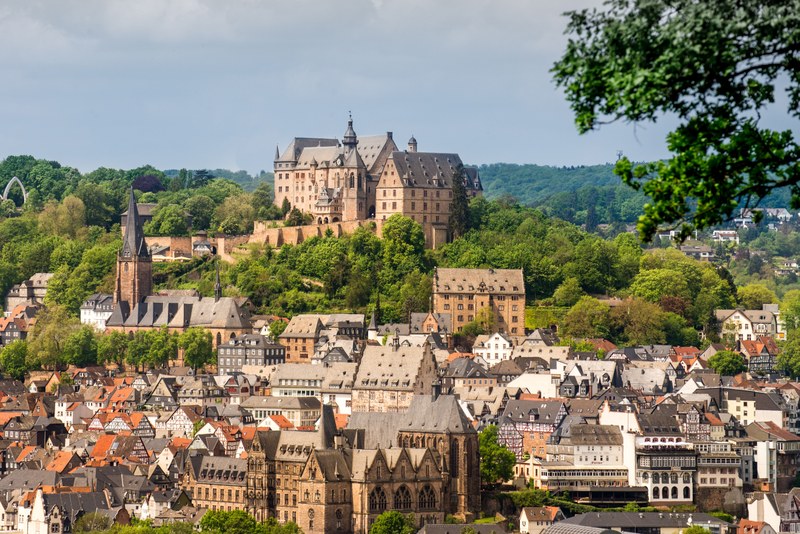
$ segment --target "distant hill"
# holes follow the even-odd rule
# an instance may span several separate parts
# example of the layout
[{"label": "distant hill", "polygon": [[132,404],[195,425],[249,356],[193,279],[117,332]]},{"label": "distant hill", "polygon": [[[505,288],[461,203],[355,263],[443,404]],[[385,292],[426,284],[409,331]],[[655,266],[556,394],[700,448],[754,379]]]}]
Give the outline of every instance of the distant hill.
[{"label": "distant hill", "polygon": [[479,170],[486,198],[496,198],[507,195],[514,197],[520,204],[537,207],[549,214],[577,224],[587,224],[590,228],[597,224],[632,223],[636,221],[646,200],[645,195],[624,185],[613,172],[613,164],[588,166],[556,167],[527,164],[523,165],[500,163],[479,166]]},{"label": "distant hill", "polygon": [[[274,176],[272,172],[266,172],[262,171],[259,175],[254,176],[243,170],[237,171],[233,171],[226,169],[209,169],[208,172],[215,177],[227,179],[237,183],[246,191],[253,191],[262,182],[266,182],[272,187],[274,183]],[[170,169],[163,171],[166,176],[173,177],[179,175],[179,170],[175,169]]]}]

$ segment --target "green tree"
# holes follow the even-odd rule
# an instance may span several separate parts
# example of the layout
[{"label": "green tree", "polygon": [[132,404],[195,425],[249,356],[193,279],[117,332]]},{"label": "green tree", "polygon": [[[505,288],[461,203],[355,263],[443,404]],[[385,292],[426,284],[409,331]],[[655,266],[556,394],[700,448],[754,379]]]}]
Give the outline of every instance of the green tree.
[{"label": "green tree", "polygon": [[[295,226],[300,226],[304,224],[304,218],[302,213],[299,209],[295,208],[291,208],[285,221],[284,220],[284,225],[288,227]],[[287,199],[284,199],[284,204],[287,204]]]},{"label": "green tree", "polygon": [[144,361],[148,365],[155,368],[163,367],[167,365],[169,361],[177,359],[178,353],[178,335],[175,333],[170,333],[165,326],[160,329],[147,332],[150,342],[149,349]]},{"label": "green tree", "polygon": [[636,298],[628,298],[611,310],[610,316],[616,335],[616,341],[622,341],[630,345],[660,344],[665,342],[664,321],[664,313],[658,305]]},{"label": "green tree", "polygon": [[369,534],[413,534],[417,531],[412,514],[404,515],[396,510],[384,512],[377,517],[369,530]]},{"label": "green tree", "polygon": [[97,343],[97,359],[99,364],[111,363],[115,363],[120,366],[124,363],[127,352],[129,339],[123,332],[115,331],[111,331],[99,336]]},{"label": "green tree", "polygon": [[98,512],[87,512],[80,517],[75,523],[72,530],[77,533],[99,532],[107,530],[112,525],[109,517]]},{"label": "green tree", "polygon": [[412,219],[395,213],[384,222],[382,229],[383,250],[381,283],[382,287],[390,285],[402,279],[408,274],[416,270],[423,271],[424,233],[421,225]]},{"label": "green tree", "polygon": [[290,212],[292,208],[289,200],[288,197],[285,197],[282,202],[281,211],[284,217]]},{"label": "green tree", "polygon": [[453,174],[452,191],[452,200],[449,221],[450,230],[452,239],[456,239],[464,235],[468,229],[469,217],[469,203],[465,183],[467,178],[465,169],[462,164],[458,164]]},{"label": "green tree", "polygon": [[[796,289],[792,289],[785,293],[781,301],[780,308],[780,312],[786,328],[790,332],[800,328],[800,290]],[[0,267],[0,274],[2,271],[2,267]]]},{"label": "green tree", "polygon": [[604,337],[608,336],[610,329],[610,307],[606,304],[593,297],[588,296],[584,296],[571,308],[564,318],[562,325],[565,335],[570,337],[579,338],[585,338]]},{"label": "green tree", "polygon": [[693,525],[686,528],[682,530],[683,534],[711,534],[710,530],[705,528],[698,525]]},{"label": "green tree", "polygon": [[216,207],[216,205],[212,199],[205,195],[195,195],[184,201],[184,208],[188,214],[192,217],[192,226],[194,230],[206,230],[210,228],[211,223]]},{"label": "green tree", "polygon": [[790,376],[795,379],[800,377],[800,336],[792,336],[790,335],[786,341],[781,344],[781,350],[777,356],[777,363],[779,367]]},{"label": "green tree", "polygon": [[233,511],[208,511],[203,517],[200,522],[201,532],[212,534],[250,534],[256,531],[256,521],[252,516],[244,511],[238,510]]},{"label": "green tree", "polygon": [[65,362],[64,355],[64,350],[67,340],[73,332],[79,328],[79,323],[77,319],[70,316],[65,308],[57,305],[44,307],[38,314],[36,322],[29,336],[28,364],[29,368],[35,368],[41,366],[49,370],[60,370]]},{"label": "green tree", "polygon": [[747,370],[747,365],[742,355],[738,352],[726,350],[723,350],[716,353],[709,358],[708,364],[718,374],[726,376],[734,376]]},{"label": "green tree", "polygon": [[276,320],[269,324],[269,328],[270,336],[274,339],[272,340],[277,340],[280,335],[287,327],[288,323],[282,320]]},{"label": "green tree", "polygon": [[684,299],[690,299],[691,295],[689,287],[681,272],[671,269],[663,268],[642,270],[635,276],[630,287],[630,293],[650,302],[658,302],[667,297],[678,297]]},{"label": "green tree", "polygon": [[773,291],[763,285],[753,283],[738,288],[737,295],[737,299],[741,307],[748,310],[761,310],[763,304],[770,304],[779,302],[777,297]]},{"label": "green tree", "polygon": [[218,230],[226,234],[237,235],[249,234],[253,230],[256,211],[253,207],[251,194],[244,193],[226,198],[223,203],[216,208],[214,218],[218,223]]},{"label": "green tree", "polygon": [[602,8],[569,12],[566,32],[570,37],[566,51],[552,69],[556,84],[565,89],[579,132],[585,133],[611,121],[654,122],[664,115],[678,117],[678,127],[668,135],[667,146],[674,156],[668,160],[634,165],[626,156],[618,160],[615,171],[624,181],[651,197],[638,224],[639,232],[649,240],[662,223],[686,222],[681,235],[688,236],[692,229],[713,226],[730,217],[743,204],[748,205],[767,195],[773,188],[790,186],[794,205],[800,205],[800,149],[791,130],[775,131],[760,125],[761,112],[775,101],[776,80],[786,81],[789,114],[796,117],[800,109],[800,80],[797,62],[800,45],[797,2],[715,0],[710,2],[659,0],[649,1],[609,0]]},{"label": "green tree", "polygon": [[137,331],[128,343],[125,357],[125,361],[128,365],[132,365],[137,372],[147,361],[150,351],[152,342],[152,338],[147,331]]},{"label": "green tree", "polygon": [[186,214],[182,208],[177,205],[172,204],[158,207],[151,221],[144,225],[144,230],[147,235],[164,236],[183,236],[188,234],[188,227]]},{"label": "green tree", "polygon": [[28,362],[28,345],[26,341],[22,340],[17,340],[10,343],[0,350],[0,369],[5,374],[17,380],[23,380],[28,369],[27,360]]},{"label": "green tree", "polygon": [[88,325],[83,325],[68,336],[64,344],[62,356],[67,364],[83,367],[90,365],[96,365],[98,357],[98,345],[93,328]]},{"label": "green tree", "polygon": [[183,357],[185,364],[196,370],[201,368],[214,360],[214,353],[212,347],[212,333],[203,328],[190,327],[178,337],[178,345],[183,351]]},{"label": "green tree", "polygon": [[481,479],[484,483],[491,484],[508,480],[513,477],[513,471],[516,460],[515,454],[507,448],[498,442],[498,429],[496,425],[488,425],[479,433],[480,465],[480,469]]},{"label": "green tree", "polygon": [[569,277],[562,282],[555,291],[553,295],[553,303],[557,306],[571,307],[575,305],[585,294],[577,278],[573,277]]}]

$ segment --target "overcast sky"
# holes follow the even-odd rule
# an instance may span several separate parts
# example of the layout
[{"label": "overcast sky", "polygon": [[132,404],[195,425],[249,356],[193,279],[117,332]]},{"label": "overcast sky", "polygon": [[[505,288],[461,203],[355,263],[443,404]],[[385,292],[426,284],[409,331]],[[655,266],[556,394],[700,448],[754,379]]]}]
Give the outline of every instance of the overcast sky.
[{"label": "overcast sky", "polygon": [[421,151],[458,152],[467,163],[511,162],[562,165],[613,162],[619,149],[637,161],[664,157],[665,125],[618,125],[578,137],[562,94],[554,87],[548,70],[565,46],[563,11],[601,3],[595,0],[4,0],[0,7],[0,156],[27,154],[60,161],[86,172],[100,166],[130,168],[148,163],[160,168],[221,168],[271,171],[276,144],[284,149],[293,136],[340,137],[345,130],[348,111],[352,111],[356,132],[363,135],[392,131],[401,149],[413,133]]}]

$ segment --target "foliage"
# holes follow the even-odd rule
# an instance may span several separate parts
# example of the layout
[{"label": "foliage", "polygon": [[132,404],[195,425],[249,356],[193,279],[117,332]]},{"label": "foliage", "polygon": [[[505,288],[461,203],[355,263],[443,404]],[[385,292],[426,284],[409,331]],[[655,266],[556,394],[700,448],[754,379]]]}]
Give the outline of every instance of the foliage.
[{"label": "foliage", "polygon": [[124,362],[128,347],[128,336],[122,332],[116,331],[110,331],[98,337],[97,344],[97,360],[99,364],[114,363],[121,366]]},{"label": "foliage", "polygon": [[30,370],[40,366],[49,370],[59,370],[67,363],[64,352],[68,340],[74,332],[80,328],[77,320],[69,315],[65,308],[57,305],[53,305],[43,308],[37,315],[37,320],[29,336],[28,358],[27,365]]},{"label": "foliage", "polygon": [[618,161],[614,172],[652,198],[639,222],[639,231],[649,240],[661,224],[686,221],[682,235],[687,236],[693,227],[703,228],[714,225],[731,216],[740,203],[748,204],[765,196],[772,188],[791,186],[793,198],[800,202],[800,150],[791,131],[774,131],[760,126],[761,112],[775,101],[775,80],[787,80],[788,112],[796,117],[800,103],[800,79],[797,75],[798,30],[796,2],[751,1],[745,4],[728,0],[707,2],[655,0],[649,3],[611,0],[600,9],[570,12],[566,33],[571,37],[563,57],[552,67],[556,83],[565,89],[579,132],[584,133],[610,121],[655,122],[664,114],[677,116],[680,125],[668,135],[667,146],[674,155],[670,160],[635,165],[625,156]]},{"label": "foliage", "polygon": [[27,370],[28,346],[27,342],[23,340],[17,340],[8,344],[0,350],[0,370],[6,375],[18,380],[23,380]]},{"label": "foliage", "polygon": [[689,527],[682,530],[684,534],[711,534],[710,530],[707,529],[698,525],[693,525]]},{"label": "foliage", "polygon": [[465,184],[467,177],[463,165],[459,164],[456,168],[453,174],[452,191],[452,200],[449,221],[449,225],[452,239],[456,239],[464,235],[468,228],[469,216],[469,206]]},{"label": "foliage", "polygon": [[488,425],[479,433],[480,465],[481,480],[485,483],[492,484],[503,481],[510,480],[513,476],[513,471],[516,461],[516,457],[514,453],[498,442],[498,427],[495,425]]},{"label": "foliage", "polygon": [[716,353],[709,358],[708,364],[718,374],[726,376],[734,376],[747,370],[747,365],[743,357],[739,352],[724,350]]},{"label": "foliage", "polygon": [[189,228],[186,218],[186,214],[180,206],[174,205],[167,205],[158,207],[153,216],[152,220],[144,225],[144,231],[146,235],[165,236],[181,236],[188,235]]},{"label": "foliage", "polygon": [[66,364],[78,367],[84,367],[97,364],[98,355],[98,343],[95,337],[95,333],[92,326],[84,325],[71,333],[66,339],[63,348],[62,356]]},{"label": "foliage", "polygon": [[553,295],[553,303],[557,306],[570,307],[576,304],[585,294],[577,278],[573,277],[568,277],[556,289]]},{"label": "foliage", "polygon": [[738,288],[737,293],[737,299],[741,307],[748,310],[761,310],[763,304],[768,304],[777,303],[778,299],[774,292],[765,286],[760,284],[749,284]]},{"label": "foliage", "polygon": [[727,522],[732,524],[735,523],[735,519],[733,515],[730,514],[723,511],[713,511],[708,513],[709,515]]},{"label": "foliage", "polygon": [[577,338],[600,338],[607,337],[610,331],[610,307],[606,304],[593,297],[588,296],[584,296],[571,308],[564,318],[562,325],[563,331],[566,336]]},{"label": "foliage", "polygon": [[73,532],[80,533],[96,531],[103,531],[109,528],[111,524],[109,517],[98,512],[87,512],[80,517],[75,523],[73,527]]},{"label": "foliage", "polygon": [[269,324],[269,333],[273,340],[277,340],[280,335],[285,330],[288,325],[288,323],[284,321],[280,320],[276,320]]},{"label": "foliage", "polygon": [[207,329],[196,327],[190,327],[180,334],[178,340],[178,345],[183,351],[183,357],[185,364],[196,370],[203,367],[214,360],[214,353],[212,347],[212,334]]},{"label": "foliage", "polygon": [[413,514],[404,515],[397,511],[385,511],[376,518],[369,530],[369,534],[414,534],[417,530],[414,523]]}]

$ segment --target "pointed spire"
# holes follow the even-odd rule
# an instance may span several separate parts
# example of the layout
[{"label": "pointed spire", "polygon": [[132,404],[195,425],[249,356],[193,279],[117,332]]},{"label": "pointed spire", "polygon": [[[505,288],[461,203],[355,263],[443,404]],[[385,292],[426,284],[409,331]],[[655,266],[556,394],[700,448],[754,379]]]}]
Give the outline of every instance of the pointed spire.
[{"label": "pointed spire", "polygon": [[216,273],[214,291],[214,297],[216,302],[220,300],[222,296],[222,289],[220,280],[219,259],[216,263]]},{"label": "pointed spire", "polygon": [[138,213],[138,209],[134,193],[133,186],[130,190],[128,209],[126,216],[125,232],[121,254],[124,257],[132,257],[136,256],[143,257],[149,257],[149,252],[145,243],[141,222]]},{"label": "pointed spire", "polygon": [[316,446],[318,450],[332,448],[334,441],[334,437],[337,431],[336,426],[335,417],[332,406],[323,403],[321,407],[321,413],[318,430],[318,442]]},{"label": "pointed spire", "polygon": [[275,150],[275,154],[274,161],[278,161],[280,160],[280,156],[279,149],[278,145],[276,145]]},{"label": "pointed spire", "polygon": [[368,327],[367,331],[377,331],[376,316],[375,311],[373,310],[370,321]]}]

